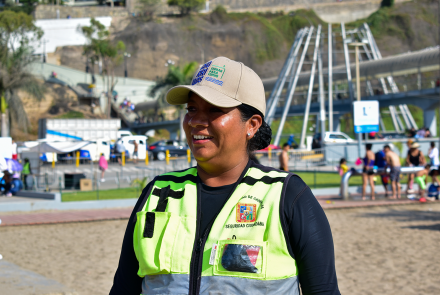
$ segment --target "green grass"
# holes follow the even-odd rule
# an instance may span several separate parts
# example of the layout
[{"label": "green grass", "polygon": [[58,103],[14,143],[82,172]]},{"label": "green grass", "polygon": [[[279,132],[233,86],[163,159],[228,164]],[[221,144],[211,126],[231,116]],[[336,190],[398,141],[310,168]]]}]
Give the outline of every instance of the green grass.
[{"label": "green grass", "polygon": [[[300,176],[305,183],[312,189],[317,188],[321,188],[340,187],[341,177],[338,173],[328,173],[316,172],[316,183],[315,180],[315,172],[298,172],[292,171]],[[349,181],[349,185],[358,186],[362,185],[362,177],[352,177]],[[380,182],[379,178],[378,179]]]},{"label": "green grass", "polygon": [[[312,189],[319,188],[323,188],[340,187],[341,177],[338,173],[308,172],[298,172],[292,171],[301,177],[304,182]],[[349,179],[349,186],[362,186],[362,176],[356,176]],[[380,176],[376,176],[375,184],[381,186],[382,184]],[[405,175],[400,179],[400,183],[407,183],[407,176]]]},{"label": "green grass", "polygon": [[[99,190],[99,200],[125,199],[135,198],[139,198],[140,193],[139,189],[132,187],[134,188],[125,188],[109,190]],[[97,195],[97,191],[88,191],[86,192],[76,192],[62,193],[62,202],[80,201],[97,200]]]}]

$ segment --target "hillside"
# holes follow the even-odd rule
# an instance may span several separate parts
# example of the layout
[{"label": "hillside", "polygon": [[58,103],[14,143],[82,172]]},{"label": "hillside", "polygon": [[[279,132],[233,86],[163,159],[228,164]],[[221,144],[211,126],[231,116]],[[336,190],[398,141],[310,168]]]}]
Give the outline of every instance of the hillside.
[{"label": "hillside", "polygon": [[12,125],[11,135],[16,141],[27,140],[34,140],[38,138],[38,120],[41,118],[101,118],[104,116],[100,114],[99,106],[92,109],[89,103],[81,101],[79,101],[77,95],[71,90],[68,87],[55,84],[44,83],[45,89],[44,99],[40,101],[37,101],[27,93],[21,90],[18,94],[22,101],[30,122],[30,127],[27,134]]},{"label": "hillside", "polygon": [[[145,22],[137,18],[114,18],[112,25],[112,38],[124,41],[131,56],[128,60],[128,72],[130,77],[154,80],[159,76],[165,75],[166,71],[165,62],[170,59],[180,64],[192,61],[203,62],[220,55],[244,62],[252,68],[263,78],[277,76],[296,33],[299,28],[310,25],[325,24],[312,10],[299,10],[288,14],[280,13],[255,14],[249,13],[227,13],[219,8],[209,15],[191,15],[187,17],[174,17],[160,18],[153,22]],[[383,56],[393,55],[405,52],[412,51],[439,44],[438,0],[420,0],[416,2],[397,3],[393,8],[382,8],[365,19],[346,24],[347,27],[356,27],[366,21],[370,26]],[[68,46],[58,49],[55,55],[62,65],[84,70],[85,62],[81,47]],[[123,75],[124,68],[122,63],[117,70],[117,75]]]}]

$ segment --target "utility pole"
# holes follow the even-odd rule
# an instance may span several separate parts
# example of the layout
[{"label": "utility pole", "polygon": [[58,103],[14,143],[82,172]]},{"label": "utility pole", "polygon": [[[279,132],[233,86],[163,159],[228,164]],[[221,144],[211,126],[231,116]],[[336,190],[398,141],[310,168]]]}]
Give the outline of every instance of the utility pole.
[{"label": "utility pole", "polygon": [[[359,42],[348,43],[350,44],[348,45],[355,46],[355,52],[356,72],[356,93],[357,101],[360,101],[361,99],[360,79],[359,59],[359,47],[364,45],[364,43],[360,42]],[[362,134],[358,132],[358,157],[361,158],[361,146]]]},{"label": "utility pole", "polygon": [[131,54],[130,54],[126,52],[124,52],[124,62],[125,66],[124,75],[125,79],[124,77],[124,83],[125,85],[125,81],[128,76],[127,65],[127,58],[131,57]]}]

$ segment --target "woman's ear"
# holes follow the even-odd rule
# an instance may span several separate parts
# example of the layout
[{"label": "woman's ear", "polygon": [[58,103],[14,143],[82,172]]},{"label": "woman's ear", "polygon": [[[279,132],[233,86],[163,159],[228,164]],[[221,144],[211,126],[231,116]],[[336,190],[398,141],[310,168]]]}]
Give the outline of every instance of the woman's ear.
[{"label": "woman's ear", "polygon": [[259,115],[253,115],[247,122],[247,133],[249,133],[250,134],[249,139],[253,137],[260,127],[262,125],[263,121],[262,117]]}]

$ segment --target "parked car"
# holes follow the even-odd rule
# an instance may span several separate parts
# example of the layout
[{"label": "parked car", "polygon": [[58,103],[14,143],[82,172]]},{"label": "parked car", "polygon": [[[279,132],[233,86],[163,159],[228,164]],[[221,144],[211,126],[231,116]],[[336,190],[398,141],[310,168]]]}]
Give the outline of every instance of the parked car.
[{"label": "parked car", "polygon": [[187,144],[183,142],[180,142],[176,140],[162,140],[154,143],[150,145],[149,150],[150,154],[152,154],[153,158],[161,161],[165,160],[166,156],[166,150],[169,150],[170,156],[175,157],[181,156],[185,156],[187,155],[187,151],[189,148]]},{"label": "parked car", "polygon": [[348,136],[348,135],[342,132],[327,132],[325,133],[324,142],[329,143],[341,143],[354,142],[354,140]]}]

